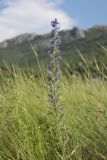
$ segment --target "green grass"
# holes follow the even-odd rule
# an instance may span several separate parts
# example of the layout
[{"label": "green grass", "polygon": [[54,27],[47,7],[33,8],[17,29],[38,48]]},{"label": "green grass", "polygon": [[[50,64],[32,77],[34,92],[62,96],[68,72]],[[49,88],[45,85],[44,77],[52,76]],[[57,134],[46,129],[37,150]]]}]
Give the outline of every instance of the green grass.
[{"label": "green grass", "polygon": [[49,112],[47,96],[43,81],[39,79],[32,76],[27,76],[19,71],[14,70],[14,74],[8,73],[8,76],[0,72],[0,113],[0,160],[107,160],[107,82],[103,80],[99,79],[94,79],[90,78],[82,80],[80,76],[68,76],[67,79],[64,75],[62,78],[62,100],[64,104],[64,115],[62,119],[58,120],[53,117]]}]

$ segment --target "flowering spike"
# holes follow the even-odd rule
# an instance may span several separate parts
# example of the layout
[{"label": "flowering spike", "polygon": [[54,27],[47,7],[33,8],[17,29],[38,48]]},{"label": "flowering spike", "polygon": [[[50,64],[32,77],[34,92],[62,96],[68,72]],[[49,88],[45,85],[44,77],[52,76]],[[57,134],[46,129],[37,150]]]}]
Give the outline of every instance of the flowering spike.
[{"label": "flowering spike", "polygon": [[50,108],[53,109],[53,110],[56,115],[58,114],[58,111],[61,107],[61,103],[60,105],[61,100],[60,99],[60,94],[58,94],[62,92],[59,91],[60,87],[60,80],[61,76],[60,72],[61,73],[60,69],[59,62],[61,58],[61,54],[60,47],[61,42],[59,32],[59,23],[57,19],[55,18],[51,23],[52,29],[50,37],[51,37],[50,43],[51,45],[51,51],[48,51],[48,56],[49,54],[50,59],[48,67],[48,96],[50,104],[51,105]]}]

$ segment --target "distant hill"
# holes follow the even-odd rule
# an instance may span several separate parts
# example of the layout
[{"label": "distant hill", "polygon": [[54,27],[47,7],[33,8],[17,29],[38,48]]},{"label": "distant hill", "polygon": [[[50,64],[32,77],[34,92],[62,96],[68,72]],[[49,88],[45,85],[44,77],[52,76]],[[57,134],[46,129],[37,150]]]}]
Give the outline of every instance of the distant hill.
[{"label": "distant hill", "polygon": [[[103,64],[101,63],[107,64],[107,52],[102,48],[104,47],[107,48],[107,26],[95,26],[91,28],[86,30],[78,29],[80,28],[75,27],[71,30],[64,30],[60,32],[61,37],[62,39],[62,43],[61,47],[63,60],[64,60],[71,65],[73,69],[78,69],[82,62],[81,57],[78,53],[80,51],[82,55],[85,59],[87,61],[91,64],[94,64],[95,59],[96,59],[98,64]],[[31,66],[35,65],[36,61],[35,55],[34,54],[30,46],[29,42],[30,40],[35,49],[38,54],[39,60],[45,64],[47,63],[47,61],[48,57],[47,52],[50,48],[49,40],[50,40],[49,34],[42,35],[38,35],[34,33],[30,34],[26,33],[0,43],[0,66],[5,61],[9,64],[16,64],[20,66],[21,67]],[[103,47],[100,46],[101,44]]]}]

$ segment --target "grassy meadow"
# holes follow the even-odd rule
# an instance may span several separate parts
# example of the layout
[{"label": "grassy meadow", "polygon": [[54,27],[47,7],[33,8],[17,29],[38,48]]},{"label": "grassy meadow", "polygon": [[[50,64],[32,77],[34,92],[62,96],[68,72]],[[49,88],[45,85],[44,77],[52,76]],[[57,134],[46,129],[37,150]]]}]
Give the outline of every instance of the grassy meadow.
[{"label": "grassy meadow", "polygon": [[37,78],[32,75],[29,76],[21,72],[20,69],[14,69],[12,72],[9,70],[6,75],[1,69],[0,74],[0,160],[107,160],[107,81],[99,78],[94,79],[90,76],[82,79],[80,75],[62,75],[62,101],[64,105],[63,115],[60,119],[56,119],[50,112],[49,104],[47,96],[47,92],[43,82],[41,78]]}]

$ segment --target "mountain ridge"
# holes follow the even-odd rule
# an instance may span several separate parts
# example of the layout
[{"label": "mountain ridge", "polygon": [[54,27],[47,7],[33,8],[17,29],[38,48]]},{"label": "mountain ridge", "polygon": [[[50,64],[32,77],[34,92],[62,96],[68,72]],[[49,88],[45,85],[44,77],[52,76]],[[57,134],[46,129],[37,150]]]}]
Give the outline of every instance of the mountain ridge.
[{"label": "mountain ridge", "polygon": [[[77,68],[81,61],[81,60],[77,52],[78,49],[83,55],[86,60],[89,60],[90,64],[94,63],[93,57],[97,59],[98,63],[107,63],[107,58],[105,54],[105,52],[98,44],[98,43],[105,47],[106,49],[107,45],[107,25],[102,26],[98,25],[96,25],[91,28],[84,30],[86,29],[80,29],[77,27],[72,28],[74,29],[68,30],[64,30],[60,31],[61,38],[62,42],[61,47],[62,52],[62,56],[73,68]],[[33,66],[36,62],[35,57],[29,43],[30,40],[34,48],[38,54],[39,58],[43,63],[47,64],[48,58],[48,57],[47,53],[50,48],[50,42],[49,44],[50,37],[49,33],[43,35],[39,35],[35,33],[27,33],[20,35],[4,41],[0,43],[0,65],[2,65],[3,61],[11,65],[13,64],[21,67],[25,67],[26,65],[31,66]]]},{"label": "mountain ridge", "polygon": [[[41,34],[43,35],[38,34],[35,32],[30,32],[32,33],[26,32],[28,33],[24,33],[11,37],[13,38],[9,38],[0,42],[0,44],[6,41],[8,41],[20,38],[20,37],[24,37],[24,35],[26,39],[30,38],[32,41],[34,37],[35,38],[37,36],[43,36],[48,34],[50,33]],[[78,32],[79,30],[79,32],[83,31],[81,32],[88,31],[94,29],[94,30],[97,29],[102,29],[107,31],[107,25],[96,25],[92,27],[87,29],[82,29],[76,26],[71,29],[68,30],[76,30]],[[61,30],[64,31],[69,31],[67,30]]]}]

